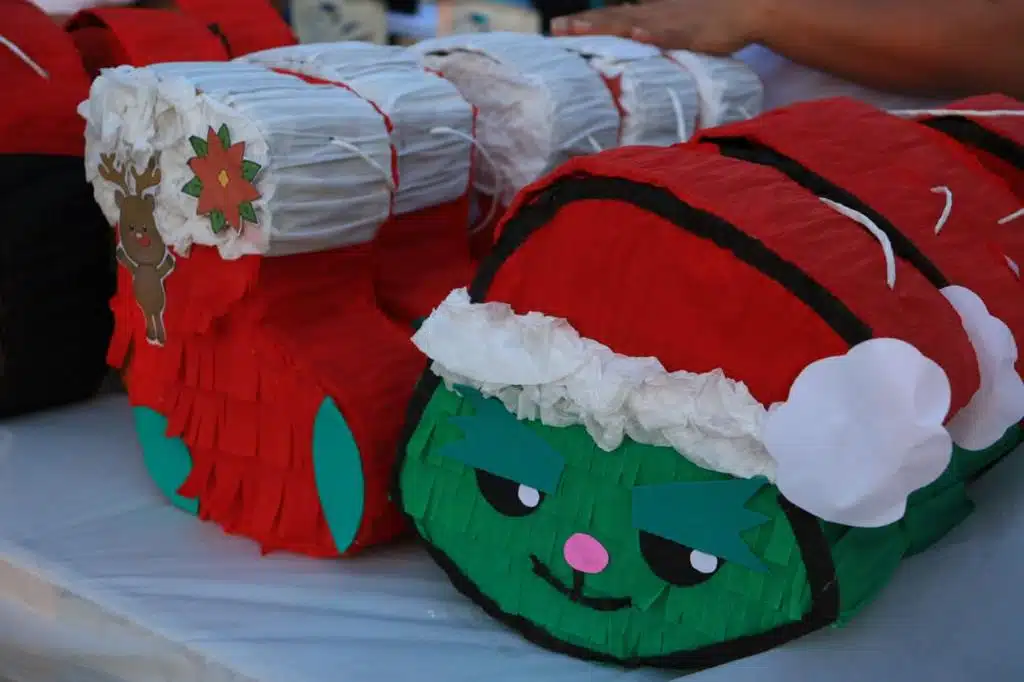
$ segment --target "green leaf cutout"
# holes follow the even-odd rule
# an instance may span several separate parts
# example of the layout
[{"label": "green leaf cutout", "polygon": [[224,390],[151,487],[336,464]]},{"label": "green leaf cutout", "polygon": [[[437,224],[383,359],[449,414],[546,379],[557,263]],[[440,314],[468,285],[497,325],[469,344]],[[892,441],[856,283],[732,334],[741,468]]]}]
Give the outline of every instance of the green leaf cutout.
[{"label": "green leaf cutout", "polygon": [[239,212],[242,219],[251,223],[257,223],[258,221],[254,208],[251,202],[243,202],[239,207]]},{"label": "green leaf cutout", "polygon": [[225,150],[231,146],[231,139],[229,130],[226,124],[222,124],[218,130],[217,135],[220,140],[223,147]]},{"label": "green leaf cutout", "polygon": [[253,182],[262,167],[260,164],[247,160],[243,160],[242,165],[242,176],[246,181]]},{"label": "green leaf cutout", "polygon": [[215,209],[209,214],[212,229],[214,234],[218,234],[224,230],[226,226],[226,219],[224,214],[221,210]]},{"label": "green leaf cutout", "polygon": [[182,192],[192,197],[199,198],[203,188],[203,184],[199,177],[194,177],[182,188]]},{"label": "green leaf cutout", "polygon": [[191,136],[189,139],[190,144],[198,157],[205,158],[208,153],[208,144],[205,140],[197,136]]}]

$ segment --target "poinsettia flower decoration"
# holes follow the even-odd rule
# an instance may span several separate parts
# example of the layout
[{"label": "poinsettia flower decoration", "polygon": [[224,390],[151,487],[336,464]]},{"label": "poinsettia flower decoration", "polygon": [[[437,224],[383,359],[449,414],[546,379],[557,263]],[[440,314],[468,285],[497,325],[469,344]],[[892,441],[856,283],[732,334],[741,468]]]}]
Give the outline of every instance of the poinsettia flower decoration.
[{"label": "poinsettia flower decoration", "polygon": [[261,196],[253,183],[262,166],[244,158],[246,145],[244,141],[232,144],[228,127],[225,123],[216,131],[210,126],[205,139],[193,135],[188,140],[197,155],[188,161],[188,165],[195,175],[182,189],[184,193],[198,200],[197,215],[209,215],[213,232],[217,234],[229,226],[241,233],[244,221],[257,224],[258,219],[252,203]]}]

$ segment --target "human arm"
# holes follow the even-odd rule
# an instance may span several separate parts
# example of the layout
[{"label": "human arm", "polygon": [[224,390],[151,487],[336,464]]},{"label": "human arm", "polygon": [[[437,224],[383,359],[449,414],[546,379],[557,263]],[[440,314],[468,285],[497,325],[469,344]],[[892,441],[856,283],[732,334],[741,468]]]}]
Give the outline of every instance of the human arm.
[{"label": "human arm", "polygon": [[655,0],[645,4],[607,8],[577,15],[553,27],[555,33],[583,34],[606,33],[625,36],[669,48],[687,49],[714,54],[729,54],[749,44],[758,43],[795,62],[874,88],[902,93],[951,97],[995,91],[1024,98],[1024,0],[750,0]]}]

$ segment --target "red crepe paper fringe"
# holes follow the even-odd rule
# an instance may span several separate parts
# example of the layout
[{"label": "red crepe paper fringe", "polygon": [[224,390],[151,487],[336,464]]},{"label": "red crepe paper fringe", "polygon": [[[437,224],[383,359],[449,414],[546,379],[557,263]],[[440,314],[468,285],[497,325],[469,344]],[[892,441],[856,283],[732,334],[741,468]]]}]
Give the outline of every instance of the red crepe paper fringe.
[{"label": "red crepe paper fringe", "polygon": [[194,468],[178,493],[199,500],[199,517],[219,524],[227,533],[253,538],[265,552],[288,551],[323,557],[338,555],[319,503],[312,459],[313,422],[324,397],[331,396],[349,424],[362,456],[366,489],[363,521],[349,554],[390,539],[404,531],[400,515],[389,501],[387,491],[406,403],[423,365],[406,332],[383,317],[373,302],[369,248],[359,247],[277,259],[246,258],[223,262],[210,247],[194,247],[190,257],[176,259],[176,269],[166,281],[168,344],[162,348],[145,343],[141,314],[132,296],[129,275],[121,269],[119,291],[112,302],[117,328],[107,357],[113,366],[124,367],[130,402],[152,408],[168,417],[168,437],[180,437],[189,448]]}]

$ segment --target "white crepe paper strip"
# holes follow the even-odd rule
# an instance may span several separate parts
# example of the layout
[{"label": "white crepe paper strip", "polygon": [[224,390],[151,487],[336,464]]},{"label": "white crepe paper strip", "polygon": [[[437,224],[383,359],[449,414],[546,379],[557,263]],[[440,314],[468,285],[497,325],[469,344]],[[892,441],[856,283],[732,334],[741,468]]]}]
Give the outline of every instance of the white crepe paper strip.
[{"label": "white crepe paper strip", "polygon": [[980,373],[980,387],[966,406],[949,421],[948,429],[957,445],[968,450],[981,450],[997,442],[1009,428],[1024,419],[1024,384],[1015,367],[1018,357],[1018,349],[1011,331],[1004,322],[990,313],[982,299],[972,291],[961,286],[949,286],[940,290],[959,315],[977,356]]},{"label": "white crepe paper strip", "polygon": [[720,370],[699,374],[684,371],[668,372],[658,359],[621,356],[599,342],[580,336],[567,321],[532,312],[519,316],[504,302],[472,303],[465,289],[455,290],[446,298],[414,335],[413,343],[433,361],[431,369],[450,387],[465,384],[501,401],[518,419],[537,420],[550,426],[582,425],[602,450],[614,451],[626,436],[639,443],[671,447],[700,467],[744,478],[762,475],[776,483],[789,500],[820,518],[848,525],[874,527],[900,519],[909,494],[935,480],[949,464],[953,444],[943,426],[950,404],[950,386],[944,371],[905,341],[878,338],[856,346],[843,356],[822,359],[809,365],[795,381],[787,401],[766,409],[741,382],[729,378]]}]

